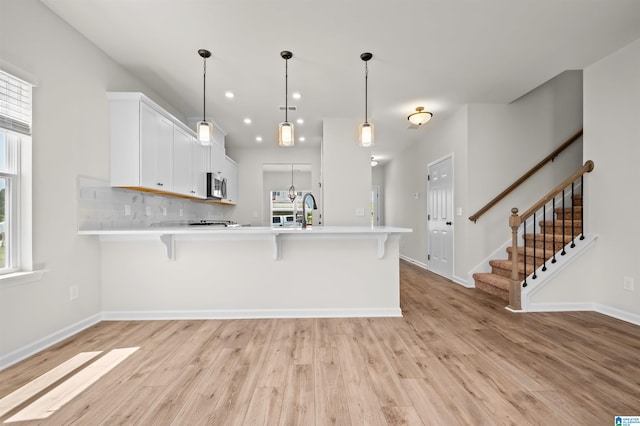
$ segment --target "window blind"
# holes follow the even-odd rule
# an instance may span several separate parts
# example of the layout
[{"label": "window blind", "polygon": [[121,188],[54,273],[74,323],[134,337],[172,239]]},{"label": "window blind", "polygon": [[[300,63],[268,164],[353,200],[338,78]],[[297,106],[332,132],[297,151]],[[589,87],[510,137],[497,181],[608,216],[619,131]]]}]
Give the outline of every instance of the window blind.
[{"label": "window blind", "polygon": [[32,110],[32,85],[12,76],[4,71],[0,70],[0,128],[2,128],[31,136]]}]

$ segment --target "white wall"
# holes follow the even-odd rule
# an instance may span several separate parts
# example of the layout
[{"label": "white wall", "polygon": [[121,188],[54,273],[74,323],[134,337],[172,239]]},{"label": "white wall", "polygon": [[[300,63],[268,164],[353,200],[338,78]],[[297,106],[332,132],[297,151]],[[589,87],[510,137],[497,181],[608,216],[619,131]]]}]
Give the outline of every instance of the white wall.
[{"label": "white wall", "polygon": [[[637,217],[640,210],[640,200],[637,187],[640,182],[640,169],[637,164],[640,153],[640,132],[638,124],[640,120],[640,39],[586,68],[584,72],[584,160],[594,160],[595,170],[587,176],[585,202],[586,230],[599,235],[592,250],[552,283],[552,290],[536,295],[534,302],[543,303],[556,300],[571,289],[587,289],[576,293],[580,301],[595,303],[597,310],[640,324],[640,247],[637,242],[640,238],[640,222]],[[624,276],[632,277],[635,282],[635,290],[630,292],[623,289]]]},{"label": "white wall", "polygon": [[[469,186],[468,190],[469,216],[478,210],[582,127],[582,71],[566,71],[508,105],[470,105],[469,110]],[[582,141],[577,141],[514,192],[479,219],[469,230],[469,254],[474,265],[491,254],[494,250],[510,238],[508,219],[511,208],[516,207],[523,212],[582,165]]]},{"label": "white wall", "polygon": [[[371,148],[363,148],[358,145],[358,122],[352,119],[323,119],[322,167],[324,207],[323,206],[324,224],[329,225],[354,225],[367,226],[371,224],[371,189],[372,185],[371,174]],[[363,216],[356,216],[357,209],[363,209]]]},{"label": "white wall", "polygon": [[[33,266],[47,270],[40,281],[17,285],[0,285],[0,361],[20,349],[28,350],[29,346],[92,317],[101,311],[100,270],[99,246],[96,238],[76,235],[78,206],[77,179],[79,175],[109,179],[109,128],[106,92],[110,90],[142,91],[160,101],[144,84],[130,76],[99,50],[36,0],[3,0],[0,4],[0,67],[38,85],[34,90],[33,141]],[[79,286],[79,299],[69,301],[69,286]]]},{"label": "white wall", "polygon": [[[466,145],[467,137],[467,107],[463,107],[451,116],[438,122],[434,120],[419,130],[423,135],[423,139],[408,148],[397,158],[385,165],[385,216],[387,225],[407,227],[413,229],[413,233],[403,235],[400,241],[400,253],[425,266],[427,261],[426,193],[427,187],[427,165],[454,152],[454,208],[460,208],[466,213],[467,163]],[[459,216],[454,219],[454,276],[464,277],[467,270],[464,263],[465,256],[465,242],[464,237],[468,224],[465,217]],[[413,196],[416,191],[419,195],[417,200]]]},{"label": "white wall", "polygon": [[[250,224],[254,226],[270,226],[270,217],[265,217],[263,212],[268,211],[268,206],[264,206],[266,198],[263,189],[263,164],[312,164],[311,180],[312,184],[310,188],[317,202],[320,213],[323,207],[321,189],[319,184],[320,180],[320,147],[306,147],[299,144],[293,147],[283,148],[279,146],[259,148],[227,148],[227,154],[238,163],[238,201],[236,207],[225,207],[225,217],[242,224]],[[318,223],[316,217],[314,211],[314,223]]]},{"label": "white wall", "polygon": [[[576,170],[582,162],[582,142],[577,142],[533,178],[517,192],[505,199],[474,224],[467,218],[582,127],[582,76],[580,71],[569,71],[562,74],[507,105],[467,105],[451,116],[440,121],[435,118],[424,128],[419,129],[423,134],[423,138],[386,166],[385,186],[387,223],[413,228],[414,234],[403,236],[400,249],[403,255],[423,265],[427,264],[428,239],[426,225],[426,166],[449,154],[454,155],[454,209],[462,208],[462,215],[454,218],[454,280],[461,282],[466,281],[468,272],[510,238],[508,219],[512,206],[523,211]],[[416,192],[420,194],[417,200],[411,196]]]}]

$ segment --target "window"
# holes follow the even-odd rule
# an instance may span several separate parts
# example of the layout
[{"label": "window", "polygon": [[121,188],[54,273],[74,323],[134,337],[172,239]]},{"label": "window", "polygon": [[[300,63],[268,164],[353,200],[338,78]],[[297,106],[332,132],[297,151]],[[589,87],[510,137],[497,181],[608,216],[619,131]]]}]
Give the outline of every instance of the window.
[{"label": "window", "polygon": [[[19,271],[25,266],[21,254],[21,242],[24,238],[23,234],[21,203],[26,194],[22,194],[21,188],[23,160],[20,155],[29,155],[28,163],[30,166],[31,129],[32,111],[32,86],[0,70],[0,274],[4,274]],[[30,269],[30,259],[27,259],[27,269]],[[30,223],[28,227],[30,234]]]}]

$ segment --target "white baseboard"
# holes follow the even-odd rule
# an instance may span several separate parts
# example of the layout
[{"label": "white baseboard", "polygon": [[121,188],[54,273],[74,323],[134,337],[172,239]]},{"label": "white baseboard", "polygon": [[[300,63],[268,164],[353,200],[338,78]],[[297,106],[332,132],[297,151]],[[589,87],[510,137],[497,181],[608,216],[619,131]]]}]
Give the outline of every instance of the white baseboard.
[{"label": "white baseboard", "polygon": [[585,311],[592,311],[633,324],[640,326],[640,315],[620,310],[619,309],[595,303],[584,302],[580,303],[567,302],[565,303],[531,303],[527,308],[526,312],[552,312]]},{"label": "white baseboard", "polygon": [[616,308],[598,304],[595,304],[594,307],[596,312],[627,322],[640,326],[640,315],[620,310]]},{"label": "white baseboard", "polygon": [[102,314],[98,313],[60,330],[14,351],[6,355],[0,357],[0,371],[29,357],[55,344],[80,332],[102,321]]},{"label": "white baseboard", "polygon": [[[474,288],[475,286],[473,283],[471,284],[466,280],[456,276],[450,277],[444,277],[464,287],[469,288]],[[403,260],[416,265],[426,270],[429,270],[428,265],[404,255],[400,254],[399,257]]]},{"label": "white baseboard", "polygon": [[355,308],[351,309],[298,309],[258,310],[223,310],[201,311],[113,311],[103,312],[102,316],[103,320],[197,320],[214,319],[218,320],[229,319],[261,319],[284,318],[345,318],[368,317],[402,317],[402,312],[400,308]]}]

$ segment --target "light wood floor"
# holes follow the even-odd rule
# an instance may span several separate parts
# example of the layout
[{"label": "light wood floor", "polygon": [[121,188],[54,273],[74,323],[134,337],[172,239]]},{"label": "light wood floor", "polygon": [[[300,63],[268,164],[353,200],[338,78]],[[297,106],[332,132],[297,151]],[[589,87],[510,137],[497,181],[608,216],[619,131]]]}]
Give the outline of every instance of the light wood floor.
[{"label": "light wood floor", "polygon": [[[333,425],[612,425],[614,415],[640,415],[640,327],[594,313],[563,313],[513,314],[503,309],[503,303],[477,291],[464,288],[405,262],[401,264],[401,301],[404,318],[111,322],[101,323],[17,365],[0,372],[0,397],[8,394],[80,352],[139,346],[139,350],[46,420],[19,424],[86,425],[118,424],[137,425]],[[5,421],[16,409],[0,417]]]}]

